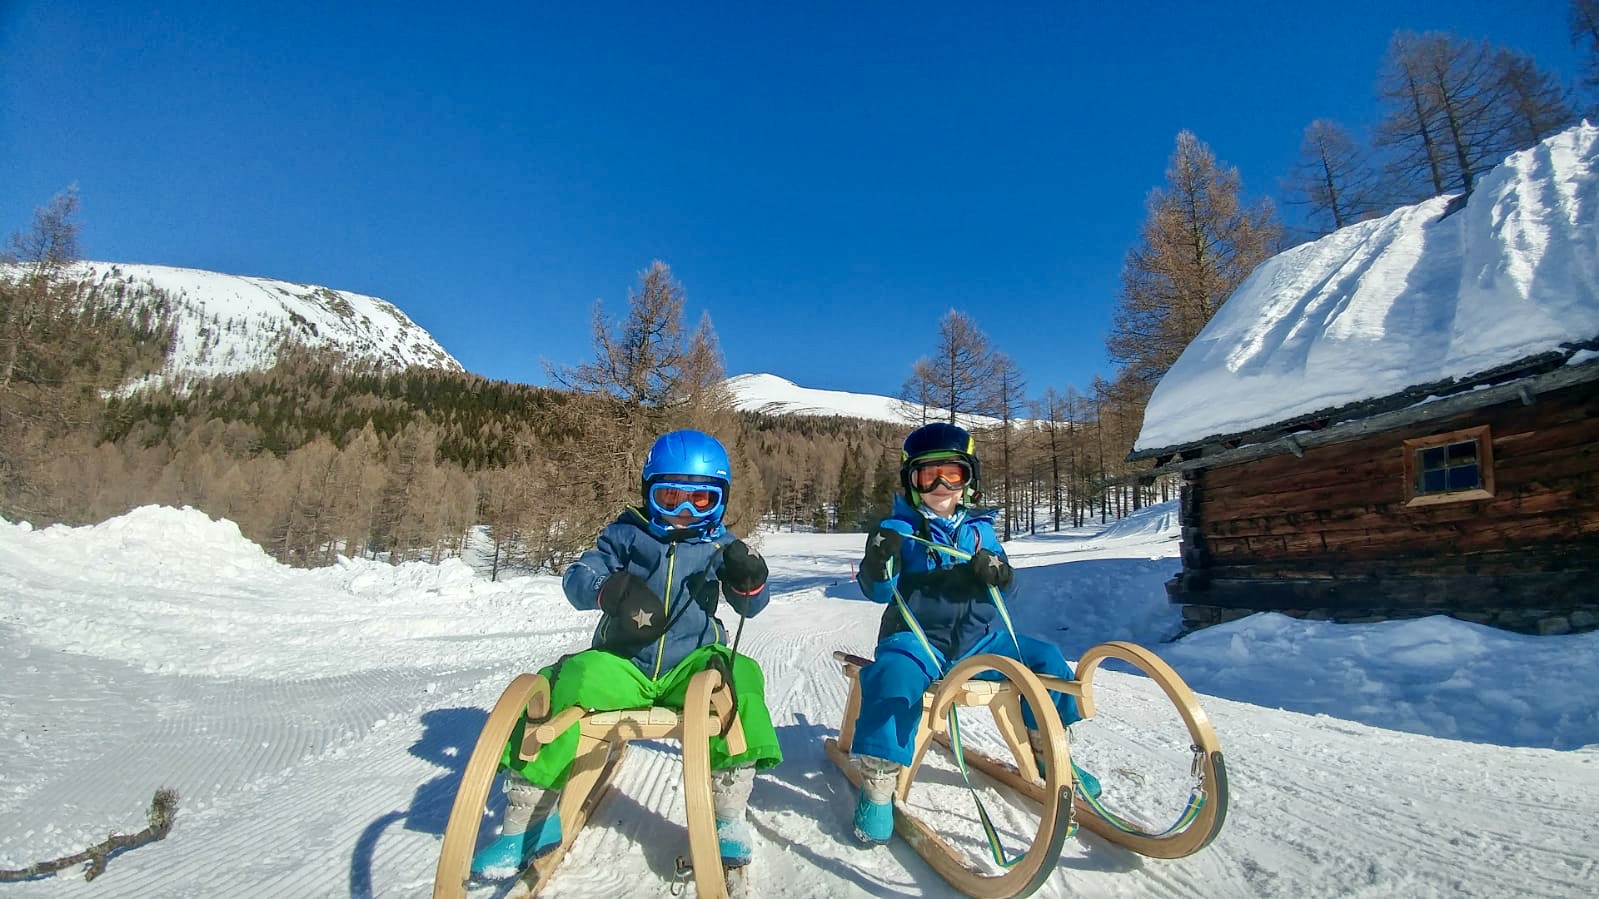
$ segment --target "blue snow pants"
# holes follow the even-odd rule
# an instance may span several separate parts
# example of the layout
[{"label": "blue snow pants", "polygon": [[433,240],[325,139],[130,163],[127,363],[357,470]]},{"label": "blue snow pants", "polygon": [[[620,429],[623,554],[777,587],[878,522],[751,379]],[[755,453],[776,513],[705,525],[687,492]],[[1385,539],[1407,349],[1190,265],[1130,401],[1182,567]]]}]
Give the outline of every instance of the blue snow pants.
[{"label": "blue snow pants", "polygon": [[[862,669],[859,676],[862,700],[851,751],[858,755],[870,755],[908,766],[922,713],[922,697],[929,685],[954,663],[978,654],[993,654],[1019,660],[1036,673],[1070,679],[1075,676],[1059,647],[1039,639],[1018,634],[1014,644],[1008,632],[989,633],[959,657],[947,662],[937,650],[930,652],[912,632],[900,631],[885,638],[876,646],[874,662]],[[1075,696],[1055,693],[1055,705],[1064,725],[1081,720]],[[1032,711],[1023,701],[1023,720],[1029,730],[1038,727]],[[981,679],[1000,679],[998,671],[981,674]]]}]

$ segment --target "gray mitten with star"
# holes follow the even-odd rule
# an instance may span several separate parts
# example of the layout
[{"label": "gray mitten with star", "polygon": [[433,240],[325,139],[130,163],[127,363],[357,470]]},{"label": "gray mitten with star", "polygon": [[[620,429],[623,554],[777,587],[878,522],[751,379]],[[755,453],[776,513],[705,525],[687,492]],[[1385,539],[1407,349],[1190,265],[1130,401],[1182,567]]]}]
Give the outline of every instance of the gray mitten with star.
[{"label": "gray mitten with star", "polygon": [[1013,569],[1004,558],[986,549],[979,549],[971,558],[969,564],[972,576],[982,584],[1002,589],[1009,588],[1013,578]]},{"label": "gray mitten with star", "polygon": [[656,639],[664,632],[667,622],[663,602],[649,587],[645,580],[625,571],[619,571],[608,576],[601,585],[599,592],[599,607],[607,614],[615,618],[628,641],[642,644]]},{"label": "gray mitten with star", "polygon": [[892,574],[897,573],[899,556],[905,539],[900,532],[888,527],[881,527],[868,538],[860,573],[866,578],[873,581],[886,581]]}]

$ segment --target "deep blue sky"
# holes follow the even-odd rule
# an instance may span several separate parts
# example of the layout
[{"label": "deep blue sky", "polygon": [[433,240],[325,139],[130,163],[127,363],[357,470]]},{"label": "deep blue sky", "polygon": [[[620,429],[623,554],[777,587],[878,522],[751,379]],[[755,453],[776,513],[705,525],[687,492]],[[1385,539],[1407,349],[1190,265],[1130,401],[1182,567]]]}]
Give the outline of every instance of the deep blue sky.
[{"label": "deep blue sky", "polygon": [[26,229],[35,210],[73,182],[80,188],[83,253],[88,259],[173,265],[315,283],[386,298],[403,309],[475,373],[545,384],[544,360],[567,366],[590,358],[593,301],[619,316],[640,270],[662,258],[687,290],[689,324],[710,311],[731,373],[772,372],[809,387],[892,394],[934,344],[943,312],[960,308],[1020,364],[1032,394],[1114,373],[1103,352],[1125,252],[1136,242],[1146,193],[1160,184],[1179,129],[1191,129],[1243,177],[1246,193],[1276,197],[1309,120],[1330,116],[1358,129],[1377,117],[1373,82],[1392,31],[1438,29],[1515,47],[1567,80],[1579,65],[1566,37],[1566,1],[1297,3],[806,3],[773,10],[746,3],[264,3],[0,1],[0,232]]}]

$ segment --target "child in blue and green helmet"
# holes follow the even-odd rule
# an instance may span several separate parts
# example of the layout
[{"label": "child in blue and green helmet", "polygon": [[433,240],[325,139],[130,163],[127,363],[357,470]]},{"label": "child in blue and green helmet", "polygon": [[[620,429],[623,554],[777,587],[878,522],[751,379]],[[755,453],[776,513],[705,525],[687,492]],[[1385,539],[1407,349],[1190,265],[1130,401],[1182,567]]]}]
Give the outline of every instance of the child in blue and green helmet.
[{"label": "child in blue and green helmet", "polygon": [[[1035,672],[1070,679],[1073,674],[1060,649],[1050,642],[1009,632],[989,591],[1008,596],[1015,576],[993,526],[995,511],[974,507],[981,473],[975,442],[967,430],[950,423],[932,423],[913,430],[904,441],[899,472],[903,494],[896,498],[893,510],[869,536],[857,580],[868,599],[889,605],[897,592],[922,632],[919,636],[897,604],[891,604],[882,618],[874,661],[860,671],[861,704],[852,747],[864,775],[854,817],[856,837],[867,844],[887,842],[892,832],[892,798],[901,766],[910,763],[925,690],[957,661],[985,652],[1019,659]],[[1080,719],[1075,698],[1057,693],[1054,704],[1064,724]],[[1036,753],[1043,747],[1032,710],[1024,704],[1023,715]],[[1097,796],[1098,781],[1078,770],[1082,788]]]},{"label": "child in blue and green helmet", "polygon": [[[764,699],[764,675],[754,660],[729,649],[727,627],[714,616],[722,599],[740,616],[755,616],[768,605],[765,560],[722,525],[732,481],[728,453],[713,436],[693,429],[667,433],[654,442],[642,467],[640,506],[628,508],[599,534],[595,546],[571,564],[562,576],[565,595],[575,608],[602,612],[588,650],[566,657],[541,672],[551,681],[551,714],[575,706],[601,711],[661,705],[681,709],[683,691],[692,676],[713,663],[731,671],[747,750],[732,756],[723,737],[711,738],[712,795],[724,866],[746,866],[752,858],[752,835],[744,814],[755,771],[777,765],[782,756]],[[472,872],[480,877],[514,873],[560,845],[562,835],[556,800],[577,752],[578,726],[544,746],[530,763],[518,759],[523,727],[515,728],[500,762],[506,770],[507,807],[500,836],[473,855]]]}]

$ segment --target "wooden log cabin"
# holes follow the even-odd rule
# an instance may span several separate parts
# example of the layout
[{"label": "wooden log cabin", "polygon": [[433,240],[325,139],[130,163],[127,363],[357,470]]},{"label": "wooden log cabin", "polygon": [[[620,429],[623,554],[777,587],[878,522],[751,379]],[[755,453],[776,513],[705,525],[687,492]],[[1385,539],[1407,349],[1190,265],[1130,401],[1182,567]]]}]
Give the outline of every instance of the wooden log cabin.
[{"label": "wooden log cabin", "polygon": [[1442,614],[1528,633],[1554,634],[1599,629],[1599,275],[1599,128],[1584,123],[1510,156],[1480,180],[1470,196],[1438,197],[1350,227],[1268,259],[1228,298],[1155,386],[1130,460],[1154,460],[1156,473],[1181,473],[1182,567],[1167,589],[1196,627],[1263,609],[1346,622]]},{"label": "wooden log cabin", "polygon": [[1199,627],[1262,610],[1343,621],[1361,621],[1443,614],[1526,633],[1561,633],[1599,629],[1599,354],[1591,350],[1552,354],[1459,383],[1423,385],[1402,394],[1153,456],[1164,471],[1181,471],[1182,570],[1166,585],[1171,600],[1182,605],[1188,626]]}]

